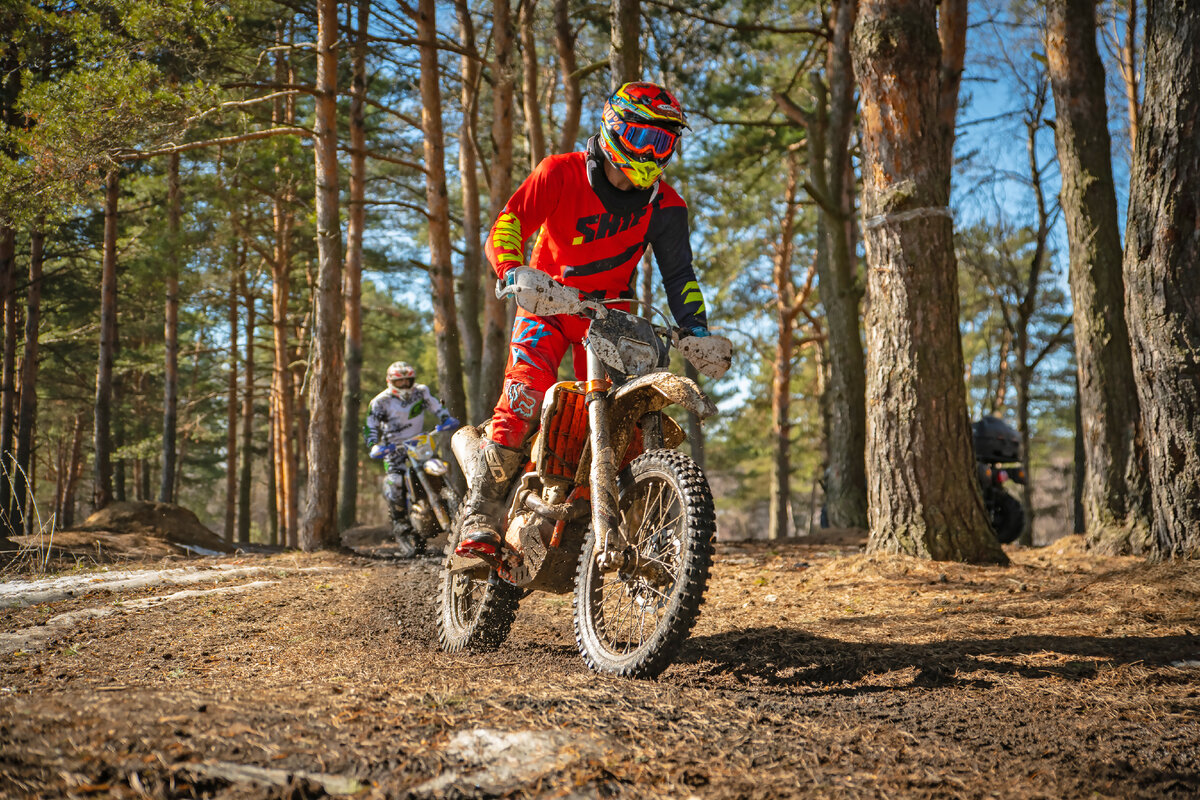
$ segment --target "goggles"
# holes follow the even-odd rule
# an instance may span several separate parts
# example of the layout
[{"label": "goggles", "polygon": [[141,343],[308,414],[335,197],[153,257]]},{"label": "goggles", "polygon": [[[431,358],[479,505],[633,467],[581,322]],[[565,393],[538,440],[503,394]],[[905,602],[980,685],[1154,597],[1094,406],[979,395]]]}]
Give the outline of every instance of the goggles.
[{"label": "goggles", "polygon": [[679,135],[656,126],[625,121],[618,118],[608,121],[608,130],[619,142],[622,148],[632,157],[651,158],[663,166],[672,157]]}]

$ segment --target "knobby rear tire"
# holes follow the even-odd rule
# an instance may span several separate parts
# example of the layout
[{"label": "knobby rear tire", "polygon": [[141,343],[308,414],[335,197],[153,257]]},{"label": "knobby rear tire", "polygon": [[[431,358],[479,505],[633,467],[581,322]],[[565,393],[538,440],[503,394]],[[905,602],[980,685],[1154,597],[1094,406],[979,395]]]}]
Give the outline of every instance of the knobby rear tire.
[{"label": "knobby rear tire", "polygon": [[619,572],[601,573],[595,555],[595,531],[589,532],[581,554],[576,579],[574,613],[577,646],[587,665],[596,672],[626,677],[648,678],[660,674],[674,659],[698,617],[710,569],[715,531],[715,516],[710,488],[702,470],[686,454],[661,448],[640,455],[620,477],[619,492],[622,528],[636,527],[631,535],[642,559],[649,559],[658,571],[656,577]]},{"label": "knobby rear tire", "polygon": [[460,535],[460,527],[456,524],[452,530],[439,582],[437,630],[439,646],[448,654],[466,651],[482,652],[496,649],[507,637],[513,623],[522,591],[500,579],[494,570],[488,569],[486,578],[475,577],[475,572],[450,573],[449,566]]}]

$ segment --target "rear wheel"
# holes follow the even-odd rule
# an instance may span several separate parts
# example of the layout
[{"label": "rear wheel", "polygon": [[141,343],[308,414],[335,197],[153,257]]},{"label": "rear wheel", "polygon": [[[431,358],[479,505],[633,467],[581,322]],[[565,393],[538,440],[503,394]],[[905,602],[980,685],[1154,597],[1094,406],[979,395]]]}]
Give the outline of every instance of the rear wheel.
[{"label": "rear wheel", "polygon": [[439,584],[439,611],[437,624],[439,645],[445,652],[454,653],[466,650],[483,651],[495,649],[507,638],[512,625],[521,595],[521,590],[499,579],[495,571],[482,565],[472,570],[451,571],[451,565],[455,563],[454,548],[458,543],[460,528],[456,524],[453,529]]},{"label": "rear wheel", "polygon": [[574,616],[577,645],[589,667],[598,672],[631,677],[650,677],[658,674],[670,664],[698,617],[710,566],[716,524],[711,493],[703,471],[684,453],[660,449],[641,454],[621,476],[619,502],[622,530],[628,543],[620,568],[602,572],[595,549],[594,532],[589,533],[581,554],[576,583]]}]

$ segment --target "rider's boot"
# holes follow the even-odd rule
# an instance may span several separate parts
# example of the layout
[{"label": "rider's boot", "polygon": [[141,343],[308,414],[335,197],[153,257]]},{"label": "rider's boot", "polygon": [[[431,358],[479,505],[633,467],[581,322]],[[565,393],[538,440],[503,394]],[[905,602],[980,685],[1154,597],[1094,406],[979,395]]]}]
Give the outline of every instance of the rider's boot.
[{"label": "rider's boot", "polygon": [[488,442],[480,452],[473,470],[475,474],[469,477],[471,486],[463,507],[462,537],[456,551],[458,555],[482,557],[488,559],[496,557],[502,546],[502,537],[498,529],[508,491],[525,460],[523,451],[503,446],[494,442]]}]

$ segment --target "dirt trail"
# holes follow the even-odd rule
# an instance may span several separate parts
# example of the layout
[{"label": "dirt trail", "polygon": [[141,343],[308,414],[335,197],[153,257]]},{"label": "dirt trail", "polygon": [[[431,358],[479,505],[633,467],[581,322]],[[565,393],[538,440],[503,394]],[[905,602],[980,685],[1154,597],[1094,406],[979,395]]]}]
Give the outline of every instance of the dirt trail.
[{"label": "dirt trail", "polygon": [[[1195,565],[1147,566],[1133,559],[1092,559],[1071,546],[1013,553],[1014,567],[995,569],[863,556],[846,547],[727,547],[718,557],[701,621],[677,663],[653,683],[606,679],[587,672],[575,649],[568,596],[534,595],[523,601],[511,638],[499,651],[481,656],[448,656],[436,650],[434,597],[437,563],[294,555],[241,558],[235,566],[261,568],[165,601],[179,587],[117,586],[0,612],[0,634],[50,628],[37,644],[0,656],[0,795],[27,797],[313,797],[327,793],[365,796],[868,797],[1194,797],[1200,790],[1200,569]],[[70,624],[46,625],[65,614]]]}]

